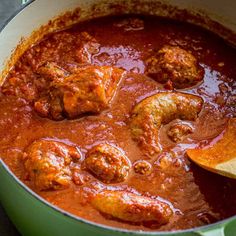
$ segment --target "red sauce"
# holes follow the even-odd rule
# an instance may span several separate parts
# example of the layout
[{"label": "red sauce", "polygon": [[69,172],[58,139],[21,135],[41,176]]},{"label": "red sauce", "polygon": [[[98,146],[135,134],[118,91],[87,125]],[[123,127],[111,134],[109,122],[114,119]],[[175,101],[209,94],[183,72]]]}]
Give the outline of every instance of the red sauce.
[{"label": "red sauce", "polygon": [[[236,214],[236,181],[207,172],[189,161],[185,155],[185,149],[205,146],[214,141],[226,125],[228,118],[236,116],[235,102],[236,90],[236,63],[235,59],[236,51],[219,38],[213,34],[193,25],[156,17],[142,16],[118,16],[101,18],[78,24],[66,30],[48,35],[43,40],[26,51],[9,74],[2,88],[0,103],[0,155],[6,163],[17,176],[46,200],[69,212],[86,219],[107,225],[129,229],[146,230],[170,230],[185,229],[212,223]],[[145,60],[154,50],[158,50],[165,45],[179,46],[191,52],[197,59],[204,69],[205,73],[203,82],[193,87],[182,90],[185,92],[201,96],[204,100],[204,105],[198,119],[194,122],[189,122],[194,128],[194,132],[190,134],[182,141],[178,143],[172,142],[165,133],[173,122],[162,127],[160,133],[160,140],[163,150],[162,154],[155,155],[151,158],[143,154],[136,142],[132,139],[128,125],[131,112],[136,103],[147,97],[165,89],[162,85],[152,79],[142,75],[145,71]],[[42,62],[51,61],[68,70],[72,70],[78,63],[75,55],[78,48],[78,33],[87,31],[100,45],[99,51],[91,56],[91,64],[98,65],[110,65],[122,68],[130,72],[122,81],[117,89],[115,97],[110,108],[97,115],[88,115],[79,119],[58,121],[42,118],[33,110],[32,101],[36,93],[35,86],[38,76],[36,71]],[[72,143],[80,147],[83,160],[88,150],[96,144],[107,142],[120,147],[133,164],[139,160],[147,160],[151,165],[151,171],[149,175],[142,175],[135,173],[133,167],[128,177],[124,182],[115,184],[104,184],[85,170],[81,170],[82,185],[71,184],[66,190],[42,191],[37,191],[29,180],[25,179],[22,157],[22,153],[26,147],[34,141],[41,138],[49,138],[62,141],[68,144]],[[168,224],[155,228],[123,222],[109,218],[101,214],[90,205],[88,195],[96,189],[127,189],[132,192],[138,192],[146,196],[158,196],[168,201],[173,205],[175,213]],[[138,26],[130,24],[123,24],[125,19],[132,17],[140,19],[145,23]],[[168,157],[168,153],[174,153],[174,158]]]}]

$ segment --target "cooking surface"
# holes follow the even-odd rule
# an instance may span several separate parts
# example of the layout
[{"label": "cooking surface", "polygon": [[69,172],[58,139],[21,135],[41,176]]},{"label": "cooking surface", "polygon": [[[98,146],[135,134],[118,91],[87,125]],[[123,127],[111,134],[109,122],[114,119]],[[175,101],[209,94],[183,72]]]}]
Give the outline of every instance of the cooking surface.
[{"label": "cooking surface", "polygon": [[[202,147],[215,142],[217,137],[225,128],[228,118],[235,116],[235,108],[230,105],[235,97],[235,51],[217,37],[194,26],[158,18],[130,16],[132,17],[117,17],[105,18],[85,23],[55,34],[48,37],[25,54],[9,76],[9,80],[5,83],[2,92],[11,96],[2,95],[0,110],[0,123],[1,146],[0,153],[4,160],[23,181],[50,202],[66,210],[83,217],[97,222],[124,228],[149,230],[153,229],[142,225],[130,224],[113,220],[103,216],[89,204],[88,196],[93,195],[94,191],[107,190],[123,190],[134,193],[163,198],[173,208],[174,215],[168,224],[158,227],[159,230],[168,230],[189,228],[214,222],[228,217],[236,213],[236,181],[232,180],[205,171],[190,162],[183,153],[188,148]],[[204,71],[204,81],[191,88],[185,88],[182,92],[200,96],[204,99],[204,105],[198,119],[194,121],[189,121],[189,125],[194,127],[194,132],[178,143],[173,142],[165,135],[172,123],[163,126],[160,131],[160,140],[162,147],[162,154],[146,155],[131,137],[129,125],[133,107],[143,99],[160,92],[166,91],[165,86],[143,75],[146,69],[145,61],[153,51],[158,50],[165,45],[178,46],[192,53],[196,57]],[[63,119],[64,112],[58,121],[42,118],[33,110],[32,103],[35,99],[41,96],[40,92],[35,90],[35,82],[39,77],[37,70],[45,62],[52,61],[62,68],[72,73],[79,64],[75,55],[77,51],[77,40],[85,30],[100,44],[99,49],[89,59],[91,63],[99,66],[108,65],[121,67],[128,72],[119,85],[111,107],[98,115],[90,115],[80,119],[71,120]],[[121,148],[133,164],[139,160],[145,160],[152,164],[152,172],[148,175],[139,175],[132,170],[126,180],[119,184],[105,184],[83,169],[79,174],[84,181],[80,184],[73,184],[65,190],[51,191],[39,191],[25,176],[22,167],[22,151],[36,139],[49,138],[68,144],[74,143],[82,151],[82,160],[86,154],[94,145],[106,142]],[[49,118],[56,119],[54,115],[46,113]],[[8,133],[4,132],[7,128]]]}]

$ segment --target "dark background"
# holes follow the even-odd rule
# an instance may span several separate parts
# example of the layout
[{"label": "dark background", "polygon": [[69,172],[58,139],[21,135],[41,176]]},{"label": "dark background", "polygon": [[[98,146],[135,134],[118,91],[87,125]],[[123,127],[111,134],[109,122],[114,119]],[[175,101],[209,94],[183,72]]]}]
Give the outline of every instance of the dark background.
[{"label": "dark background", "polygon": [[[5,22],[20,8],[21,4],[21,0],[0,0],[0,29],[1,29]],[[6,215],[0,203],[0,236],[19,236],[15,228],[10,221]],[[1,57],[1,53],[0,51],[0,55]]]}]

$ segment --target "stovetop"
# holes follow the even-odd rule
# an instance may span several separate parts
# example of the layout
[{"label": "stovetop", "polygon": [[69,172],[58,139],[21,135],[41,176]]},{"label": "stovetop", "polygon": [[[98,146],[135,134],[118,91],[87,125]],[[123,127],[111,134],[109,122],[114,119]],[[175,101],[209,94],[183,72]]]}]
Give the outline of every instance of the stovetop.
[{"label": "stovetop", "polygon": [[[21,4],[21,0],[0,0],[0,30],[6,21],[8,19],[20,8]],[[0,203],[0,236],[18,236],[20,235],[17,231],[14,226],[8,218]]]}]

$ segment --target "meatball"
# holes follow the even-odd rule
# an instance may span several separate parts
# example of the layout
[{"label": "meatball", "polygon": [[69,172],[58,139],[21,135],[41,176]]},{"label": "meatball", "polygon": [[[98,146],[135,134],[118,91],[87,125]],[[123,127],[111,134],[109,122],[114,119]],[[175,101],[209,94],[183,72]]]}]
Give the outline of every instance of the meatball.
[{"label": "meatball", "polygon": [[85,161],[85,164],[88,170],[98,178],[102,181],[106,183],[118,183],[123,181],[127,178],[130,168],[130,162],[129,160],[121,150],[111,145],[107,144],[101,144],[94,147],[87,153]]},{"label": "meatball", "polygon": [[97,194],[92,201],[92,205],[99,211],[109,216],[125,221],[135,223],[151,222],[155,222],[161,225],[168,223],[170,219],[173,214],[173,210],[171,209],[170,205],[165,202],[158,199],[154,199],[147,197],[124,191],[116,191],[104,190]]},{"label": "meatball", "polygon": [[135,141],[137,141],[141,148],[145,153],[146,155],[151,156],[155,154],[161,152],[161,147],[159,143],[159,130],[163,124],[166,124],[170,122],[175,119],[179,119],[188,120],[194,121],[198,116],[203,104],[203,100],[201,97],[190,94],[173,92],[161,92],[145,99],[135,106],[132,113],[130,125],[131,131],[132,136]]},{"label": "meatball", "polygon": [[47,91],[43,93],[41,97],[34,103],[34,110],[41,116],[50,118],[54,120],[61,120],[66,118],[74,119],[85,113],[99,113],[105,109],[107,109],[115,93],[118,84],[123,75],[124,71],[115,67],[105,66],[89,66],[78,68],[75,73],[68,76],[67,77],[64,71],[61,71],[54,65],[40,70],[45,73],[48,69],[47,77],[50,77],[51,82]]},{"label": "meatball", "polygon": [[25,151],[23,155],[24,165],[26,171],[29,177],[30,181],[32,181],[36,189],[40,190],[51,190],[62,189],[68,187],[71,181],[72,177],[72,172],[70,168],[72,161],[78,161],[81,157],[79,150],[75,147],[57,141],[47,140],[37,140],[32,143]]},{"label": "meatball", "polygon": [[192,133],[193,131],[193,126],[192,128],[189,124],[183,123],[179,123],[175,124],[172,124],[167,133],[168,137],[174,142],[179,142],[183,140],[187,135]]},{"label": "meatball", "polygon": [[177,46],[165,46],[157,52],[157,54],[149,58],[146,62],[146,74],[158,82],[162,83],[166,83],[171,82],[174,88],[183,89],[195,85],[203,79],[204,71],[202,67],[198,63],[196,59],[192,54],[181,48]]},{"label": "meatball", "polygon": [[143,175],[147,175],[151,173],[151,171],[152,167],[150,163],[144,160],[138,160],[140,161],[136,161],[134,164],[134,169],[135,173]]}]

